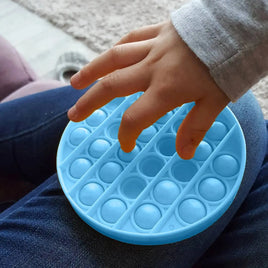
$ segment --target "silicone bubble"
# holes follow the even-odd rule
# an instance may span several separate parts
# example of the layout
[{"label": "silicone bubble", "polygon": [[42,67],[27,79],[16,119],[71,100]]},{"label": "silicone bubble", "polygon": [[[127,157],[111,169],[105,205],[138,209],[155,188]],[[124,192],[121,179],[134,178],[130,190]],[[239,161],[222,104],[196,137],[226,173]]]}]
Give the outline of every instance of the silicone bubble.
[{"label": "silicone bubble", "polygon": [[101,213],[102,217],[106,222],[111,223],[115,223],[126,210],[127,207],[123,201],[119,199],[111,199],[104,203],[104,204],[101,209]]},{"label": "silicone bubble", "polygon": [[91,162],[88,160],[84,158],[78,158],[78,159],[71,163],[70,168],[70,175],[74,178],[78,179],[83,176],[86,171],[88,170],[91,165]]},{"label": "silicone bubble", "polygon": [[153,204],[144,204],[140,206],[139,206],[136,211],[135,214],[135,221],[138,226],[143,229],[150,229],[158,222],[161,217],[161,213],[157,206],[156,206]]},{"label": "silicone bubble", "polygon": [[78,123],[70,122],[65,129],[60,141],[57,154],[57,170],[60,183],[66,197],[78,215],[90,226],[104,235],[122,242],[140,245],[156,245],[167,244],[183,240],[195,235],[210,227],[214,222],[222,216],[232,203],[240,186],[245,167],[246,157],[245,142],[242,130],[237,120],[229,108],[225,108],[219,115],[198,147],[193,158],[189,160],[184,160],[179,157],[175,149],[177,131],[187,114],[192,108],[194,103],[186,104],[169,112],[139,134],[135,148],[129,153],[122,151],[118,139],[118,134],[121,118],[127,108],[142,94],[138,93],[125,98],[118,98],[97,110],[85,120]]},{"label": "silicone bubble", "polygon": [[214,169],[216,173],[225,177],[229,177],[235,175],[239,170],[239,165],[236,159],[231,155],[219,155],[214,161]]},{"label": "silicone bubble", "polygon": [[201,142],[197,148],[195,154],[194,158],[201,161],[205,161],[210,155],[211,154],[213,149],[212,148],[209,144],[209,143],[205,141],[201,141]]},{"label": "silicone bubble", "polygon": [[195,222],[201,219],[206,216],[206,209],[203,203],[197,199],[190,198],[183,201],[179,206],[179,215],[181,219],[190,224]]},{"label": "silicone bubble", "polygon": [[180,190],[177,184],[174,182],[170,180],[163,180],[156,185],[154,189],[154,196],[155,200],[159,203],[168,205],[172,203],[177,197],[179,194]]},{"label": "silicone bubble", "polygon": [[200,183],[199,188],[200,195],[205,199],[211,201],[218,201],[224,197],[226,193],[226,189],[224,184],[220,179],[214,178],[206,178]]},{"label": "silicone bubble", "polygon": [[75,146],[79,145],[89,134],[90,132],[85,128],[80,127],[78,128],[73,130],[70,136],[70,140],[69,138],[71,144]]},{"label": "silicone bubble", "polygon": [[149,142],[151,138],[155,135],[157,131],[155,127],[153,126],[151,126],[143,130],[141,134],[139,135],[138,140],[140,140],[142,142]]},{"label": "silicone bubble", "polygon": [[95,127],[102,123],[105,119],[107,116],[105,112],[103,110],[99,109],[100,110],[96,110],[90,117],[86,119],[86,121],[89,126],[93,126]]},{"label": "silicone bubble", "polygon": [[103,187],[99,184],[94,182],[92,182],[87,184],[82,188],[81,189],[79,194],[79,198],[82,203],[86,205],[92,205],[104,191]]},{"label": "silicone bubble", "polygon": [[110,144],[107,140],[103,139],[98,139],[94,141],[93,141],[91,145],[90,144],[89,153],[92,157],[98,158],[105,153],[105,151],[109,149]]},{"label": "silicone bubble", "polygon": [[224,123],[216,121],[215,121],[210,129],[207,133],[207,137],[208,137],[213,140],[220,140],[226,135],[228,131],[227,128]]},{"label": "silicone bubble", "polygon": [[100,167],[99,172],[99,178],[104,182],[109,183],[113,182],[118,175],[122,172],[122,168],[120,164],[116,162],[108,162],[104,164],[104,165]]}]

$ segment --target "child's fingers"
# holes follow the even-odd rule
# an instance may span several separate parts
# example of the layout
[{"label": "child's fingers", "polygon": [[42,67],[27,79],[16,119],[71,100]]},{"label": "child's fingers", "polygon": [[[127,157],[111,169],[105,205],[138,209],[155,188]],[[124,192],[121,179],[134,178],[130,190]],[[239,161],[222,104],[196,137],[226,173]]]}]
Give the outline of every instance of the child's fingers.
[{"label": "child's fingers", "polygon": [[136,140],[142,131],[143,130],[151,125],[164,115],[169,111],[166,104],[161,102],[153,92],[148,88],[143,95],[127,109],[123,115],[119,129],[118,137],[122,150],[126,152],[130,152],[135,148]]},{"label": "child's fingers", "polygon": [[176,149],[181,158],[185,159],[189,159],[193,157],[197,147],[204,137],[206,133],[215,120],[218,115],[227,103],[220,105],[217,103],[213,103],[206,101],[198,101],[183,121],[181,125],[178,130],[176,141]]},{"label": "child's fingers", "polygon": [[114,72],[107,76],[102,79],[97,83],[81,97],[73,107],[69,110],[68,115],[69,119],[73,121],[77,122],[81,121],[85,119],[97,109],[103,106],[109,102],[116,97],[126,96],[142,90],[148,87],[149,81],[149,77],[148,73],[144,72],[139,63],[135,65]]},{"label": "child's fingers", "polygon": [[115,45],[117,45],[127,43],[136,42],[150,39],[154,38],[158,35],[161,28],[162,23],[158,23],[160,24],[156,24],[142,27],[138,29],[134,30],[130,32],[118,41]]},{"label": "child's fingers", "polygon": [[116,46],[100,55],[87,65],[71,78],[71,84],[74,88],[78,89],[82,89],[89,85],[98,79],[112,72],[117,69],[119,69],[135,64],[140,61],[144,59],[149,52],[151,47],[151,41],[143,41],[137,43],[125,44]]}]

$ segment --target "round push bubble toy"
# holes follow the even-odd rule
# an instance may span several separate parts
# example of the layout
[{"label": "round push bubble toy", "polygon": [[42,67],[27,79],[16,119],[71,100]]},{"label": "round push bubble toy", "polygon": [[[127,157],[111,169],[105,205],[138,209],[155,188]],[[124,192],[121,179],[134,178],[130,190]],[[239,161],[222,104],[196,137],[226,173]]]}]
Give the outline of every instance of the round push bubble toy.
[{"label": "round push bubble toy", "polygon": [[194,158],[190,160],[183,160],[177,154],[175,148],[176,134],[179,126],[189,111],[193,107],[193,103],[185,104],[168,113],[142,132],[138,138],[134,150],[129,153],[124,153],[120,148],[117,136],[122,115],[127,108],[139,97],[141,93],[137,93],[128,97],[117,98],[96,111],[84,121],[78,123],[70,122],[67,126],[62,136],[57,153],[57,170],[60,183],[67,198],[76,212],[86,223],[99,232],[106,236],[126,243],[142,245],[156,245],[172,243],[188,238],[206,229],[222,216],[231,204],[239,188],[244,173],[246,158],[246,150],[244,136],[237,120],[229,108],[225,108],[219,115],[196,150]]}]

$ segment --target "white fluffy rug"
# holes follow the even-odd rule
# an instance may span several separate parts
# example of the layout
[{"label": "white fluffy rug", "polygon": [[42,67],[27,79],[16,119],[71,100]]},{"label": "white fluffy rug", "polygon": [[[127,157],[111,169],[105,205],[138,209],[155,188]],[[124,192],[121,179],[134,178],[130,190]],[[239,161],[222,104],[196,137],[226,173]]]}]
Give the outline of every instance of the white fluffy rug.
[{"label": "white fluffy rug", "polygon": [[[186,0],[97,0],[13,0],[39,15],[44,17],[51,22],[68,33],[84,42],[93,50],[97,52],[101,52],[109,48],[121,38],[126,33],[138,27],[162,21],[169,17],[170,12],[180,7]],[[268,119],[268,79],[267,77],[254,86],[253,91],[257,97],[263,109],[266,118]]]}]

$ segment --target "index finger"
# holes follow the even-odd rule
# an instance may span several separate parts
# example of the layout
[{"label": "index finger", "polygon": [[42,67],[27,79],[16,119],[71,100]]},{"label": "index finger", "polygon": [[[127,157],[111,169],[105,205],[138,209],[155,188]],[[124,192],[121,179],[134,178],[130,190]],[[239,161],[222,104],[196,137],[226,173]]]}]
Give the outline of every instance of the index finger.
[{"label": "index finger", "polygon": [[118,45],[105,52],[96,58],[90,63],[85,66],[77,73],[71,78],[71,84],[74,88],[78,89],[82,89],[86,87],[91,84],[98,79],[118,69],[119,69],[133,65],[145,58],[149,52],[150,48],[151,40],[146,41],[134,42],[133,43]]}]

